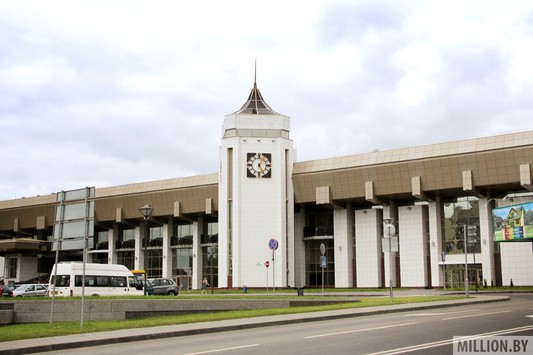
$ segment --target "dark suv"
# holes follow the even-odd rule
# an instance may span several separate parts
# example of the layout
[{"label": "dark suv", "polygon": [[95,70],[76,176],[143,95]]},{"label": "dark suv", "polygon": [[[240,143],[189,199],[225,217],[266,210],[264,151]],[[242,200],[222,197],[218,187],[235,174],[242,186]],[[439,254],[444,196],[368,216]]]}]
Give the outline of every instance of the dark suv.
[{"label": "dark suv", "polygon": [[178,295],[179,291],[178,292],[178,287],[175,282],[169,279],[163,278],[158,278],[154,279],[150,279],[150,284],[149,288],[152,288],[152,295]]}]

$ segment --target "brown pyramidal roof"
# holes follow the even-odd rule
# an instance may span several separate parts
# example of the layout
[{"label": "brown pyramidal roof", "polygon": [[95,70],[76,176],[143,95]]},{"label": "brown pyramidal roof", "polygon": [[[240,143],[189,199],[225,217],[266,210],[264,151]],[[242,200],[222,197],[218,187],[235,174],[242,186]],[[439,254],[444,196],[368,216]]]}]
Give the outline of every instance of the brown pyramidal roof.
[{"label": "brown pyramidal roof", "polygon": [[257,87],[256,76],[256,71],[255,69],[254,78],[254,82],[253,87],[251,91],[247,100],[241,108],[233,114],[279,114],[271,109],[269,105],[266,103]]}]

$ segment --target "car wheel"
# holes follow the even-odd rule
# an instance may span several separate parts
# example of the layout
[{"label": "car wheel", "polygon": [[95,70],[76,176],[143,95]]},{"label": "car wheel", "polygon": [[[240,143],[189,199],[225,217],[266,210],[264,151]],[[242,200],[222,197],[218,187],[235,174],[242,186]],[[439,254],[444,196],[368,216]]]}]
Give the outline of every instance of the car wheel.
[{"label": "car wheel", "polygon": [[177,295],[176,294],[176,292],[174,291],[170,291],[169,290],[168,295],[173,296]]}]

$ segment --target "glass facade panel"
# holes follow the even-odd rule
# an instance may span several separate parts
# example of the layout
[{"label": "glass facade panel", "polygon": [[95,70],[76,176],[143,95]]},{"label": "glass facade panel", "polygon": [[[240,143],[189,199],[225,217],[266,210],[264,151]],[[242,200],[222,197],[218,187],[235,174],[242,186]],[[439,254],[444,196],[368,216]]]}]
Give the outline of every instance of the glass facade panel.
[{"label": "glass facade panel", "polygon": [[163,229],[162,225],[157,227],[150,227],[149,237],[148,246],[151,247],[162,247],[163,245]]},{"label": "glass facade panel", "polygon": [[99,231],[96,235],[96,240],[95,249],[100,250],[106,250],[109,248],[108,241],[108,231]]},{"label": "glass facade panel", "polygon": [[17,257],[7,257],[5,261],[5,277],[10,278],[16,278],[17,276],[17,261],[18,261]]},{"label": "glass facade panel", "polygon": [[[335,270],[334,247],[334,241],[330,239],[331,240],[313,240],[306,242],[306,264],[306,286],[312,287],[322,286],[322,274],[324,277],[324,281],[323,285],[326,287],[334,287],[335,283]],[[326,250],[324,255],[326,258],[326,268],[322,270],[321,263],[321,259],[322,255],[320,249],[320,245],[324,243]]]},{"label": "glass facade panel", "polygon": [[[474,254],[473,260],[475,261],[475,253],[481,253],[479,226],[479,201],[476,197],[468,196],[444,201],[442,208],[442,250],[449,254]],[[465,288],[465,266],[462,262],[461,264],[445,264],[445,274],[446,286],[452,288]],[[478,287],[483,278],[482,273],[482,265],[474,263],[468,265],[468,274],[469,282],[472,287]],[[476,237],[465,237],[465,230],[469,226],[476,226]],[[469,261],[472,260],[472,256],[468,256]]]},{"label": "glass facade panel", "polygon": [[117,252],[117,264],[121,264],[127,267],[128,269],[133,270],[134,268],[134,262],[135,258],[134,251],[120,251],[122,252]]},{"label": "glass facade panel", "polygon": [[203,253],[202,262],[202,269],[203,277],[205,277],[209,280],[209,284],[214,287],[218,286],[218,244],[211,244],[201,248]]},{"label": "glass facade panel", "polygon": [[214,220],[211,221],[207,220],[204,224],[204,232],[201,237],[201,244],[216,243],[218,243],[218,221]]},{"label": "glass facade panel", "polygon": [[192,285],[193,267],[193,248],[173,248],[172,251],[172,277],[177,283],[180,288],[186,290],[191,289]]},{"label": "glass facade panel", "polygon": [[149,249],[147,252],[147,257],[148,259],[146,264],[147,266],[146,270],[148,278],[159,278],[163,277],[162,274],[162,249]]},{"label": "glass facade panel", "polygon": [[193,223],[189,224],[178,224],[174,225],[173,235],[172,235],[170,240],[171,246],[179,246],[188,245],[192,246],[193,242]]},{"label": "glass facade panel", "polygon": [[104,252],[105,253],[92,253],[92,263],[107,264],[108,262],[108,253]]},{"label": "glass facade panel", "polygon": [[116,243],[116,249],[134,249],[135,247],[135,230],[133,229],[122,229],[119,234],[119,239]]},{"label": "glass facade panel", "polygon": [[312,207],[306,207],[305,214],[305,224],[303,232],[303,238],[309,238],[329,236],[334,236],[333,219],[333,211],[319,206],[314,206]]},{"label": "glass facade panel", "polygon": [[[445,201],[442,207],[442,224],[443,250],[448,254],[465,254],[464,237],[464,227],[470,225],[479,226],[479,202],[477,198],[473,197],[462,197],[456,199]],[[475,239],[467,242],[467,252],[480,252],[479,230]]]}]

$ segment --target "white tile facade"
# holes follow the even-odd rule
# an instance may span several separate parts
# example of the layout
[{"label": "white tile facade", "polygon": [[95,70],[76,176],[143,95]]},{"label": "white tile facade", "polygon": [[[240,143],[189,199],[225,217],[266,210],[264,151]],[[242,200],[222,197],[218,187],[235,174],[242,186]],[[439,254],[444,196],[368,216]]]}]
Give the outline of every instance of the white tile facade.
[{"label": "white tile facade", "polygon": [[427,286],[427,269],[426,265],[427,245],[427,230],[426,226],[427,210],[425,206],[403,206],[398,208],[399,219],[398,223],[399,225],[400,263],[401,287],[423,287]]},{"label": "white tile facade", "polygon": [[365,210],[359,210],[355,211],[356,268],[357,280],[357,287],[383,287],[382,283],[381,242],[381,219],[382,210],[367,209]]}]

